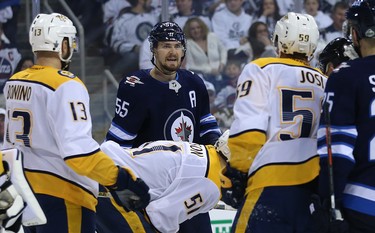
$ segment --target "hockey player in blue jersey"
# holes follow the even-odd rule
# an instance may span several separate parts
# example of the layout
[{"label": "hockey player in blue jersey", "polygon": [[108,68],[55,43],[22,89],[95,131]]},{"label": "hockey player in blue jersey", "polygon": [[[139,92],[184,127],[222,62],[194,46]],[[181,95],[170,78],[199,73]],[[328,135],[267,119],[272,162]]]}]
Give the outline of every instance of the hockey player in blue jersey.
[{"label": "hockey player in blue jersey", "polygon": [[319,67],[322,72],[328,76],[330,75],[332,71],[336,68],[343,62],[357,58],[358,58],[358,54],[356,52],[354,48],[351,40],[342,37],[338,37],[328,43],[321,53],[319,55]]},{"label": "hockey player in blue jersey", "polygon": [[203,144],[213,144],[220,134],[215,118],[210,113],[208,95],[205,85],[199,76],[187,70],[180,69],[181,63],[185,55],[185,36],[177,24],[170,22],[159,23],[151,32],[149,39],[153,55],[152,63],[156,66],[152,69],[142,70],[126,75],[120,83],[116,100],[116,112],[106,139],[115,141],[124,147],[136,147],[145,142],[162,139],[167,140],[196,142]]},{"label": "hockey player in blue jersey", "polygon": [[[188,70],[180,69],[186,50],[186,40],[182,30],[175,22],[162,22],[155,25],[149,36],[150,47],[152,54],[151,62],[155,65],[152,69],[141,70],[125,76],[119,85],[116,101],[116,112],[105,140],[111,140],[117,142],[123,147],[136,147],[146,142],[159,140],[187,141],[206,145],[215,143],[221,133],[214,117],[210,112],[209,97],[203,80],[197,75]],[[102,226],[110,226],[113,232],[129,232],[139,229],[147,232],[146,226],[139,213],[131,212],[126,213],[120,207],[116,212],[107,199],[100,199],[98,207],[98,218]],[[179,232],[211,232],[211,227],[208,212],[197,216],[181,224]]]},{"label": "hockey player in blue jersey", "polygon": [[332,73],[328,79],[325,90],[325,103],[329,112],[323,113],[318,134],[318,151],[320,155],[320,197],[329,202],[332,195],[329,188],[332,184],[329,180],[330,176],[328,167],[329,162],[327,150],[329,144],[326,143],[326,126],[330,125],[331,138],[333,178],[335,205],[341,212],[343,219],[349,224],[349,233],[369,233],[375,231],[375,108],[375,0],[361,0],[353,3],[347,13],[350,36],[360,58],[343,63],[339,68]]}]

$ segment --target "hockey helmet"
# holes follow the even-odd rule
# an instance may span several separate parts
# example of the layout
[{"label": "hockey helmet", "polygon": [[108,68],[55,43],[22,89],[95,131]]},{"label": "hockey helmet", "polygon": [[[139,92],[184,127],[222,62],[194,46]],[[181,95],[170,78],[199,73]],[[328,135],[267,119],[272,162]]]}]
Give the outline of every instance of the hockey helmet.
[{"label": "hockey helmet", "polygon": [[333,40],[329,43],[326,46],[320,54],[319,57],[319,67],[323,73],[327,73],[327,65],[330,61],[331,62],[335,68],[343,62],[354,59],[358,57],[358,54],[356,53],[351,41],[345,38],[340,37]]},{"label": "hockey helmet", "polygon": [[160,41],[179,41],[183,47],[184,49],[184,55],[186,51],[186,41],[185,36],[182,30],[178,25],[177,23],[169,21],[164,21],[166,22],[161,22],[157,24],[153,27],[151,31],[148,39],[150,43],[150,48],[152,53],[155,47],[157,47],[157,43]]},{"label": "hockey helmet", "polygon": [[231,155],[231,154],[230,150],[228,146],[228,142],[230,131],[228,130],[226,130],[218,139],[215,143],[214,146],[219,155],[225,160],[227,161],[230,159]]},{"label": "hockey helmet", "polygon": [[311,57],[315,51],[317,47],[319,35],[318,27],[313,17],[307,14],[303,14],[291,12],[289,12],[277,22],[275,28],[273,36],[273,42],[279,53],[281,52],[285,54],[292,54],[297,53],[304,54],[308,57]]},{"label": "hockey helmet", "polygon": [[[46,51],[55,52],[59,53],[59,57],[61,61],[65,62],[69,62],[73,54],[73,51],[77,49],[76,36],[76,29],[71,20],[67,17],[61,14],[55,13],[50,14],[38,14],[33,21],[30,28],[29,35],[29,41],[31,45],[33,52],[40,51]],[[67,38],[70,49],[70,53],[67,58],[63,58],[61,48],[64,38]]]},{"label": "hockey helmet", "polygon": [[375,0],[356,0],[348,10],[346,16],[349,22],[349,27],[353,28],[357,33],[359,38],[375,38]]}]

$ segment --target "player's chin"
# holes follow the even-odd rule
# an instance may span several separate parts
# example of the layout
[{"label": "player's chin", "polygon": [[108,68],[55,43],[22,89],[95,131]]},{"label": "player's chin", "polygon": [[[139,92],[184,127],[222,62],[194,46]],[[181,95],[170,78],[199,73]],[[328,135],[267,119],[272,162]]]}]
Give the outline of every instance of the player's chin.
[{"label": "player's chin", "polygon": [[165,67],[167,69],[165,70],[172,71],[177,71],[180,67],[181,63],[179,62],[168,62]]}]

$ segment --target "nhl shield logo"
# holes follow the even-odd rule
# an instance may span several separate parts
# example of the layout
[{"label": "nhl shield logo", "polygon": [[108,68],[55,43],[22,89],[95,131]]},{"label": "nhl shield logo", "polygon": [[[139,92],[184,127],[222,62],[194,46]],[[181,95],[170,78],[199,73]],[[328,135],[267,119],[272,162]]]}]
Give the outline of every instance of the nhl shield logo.
[{"label": "nhl shield logo", "polygon": [[171,114],[169,118],[167,120],[164,127],[164,136],[167,140],[180,141],[184,141],[193,142],[194,138],[195,128],[195,123],[194,116],[189,110],[185,109],[179,109]]}]

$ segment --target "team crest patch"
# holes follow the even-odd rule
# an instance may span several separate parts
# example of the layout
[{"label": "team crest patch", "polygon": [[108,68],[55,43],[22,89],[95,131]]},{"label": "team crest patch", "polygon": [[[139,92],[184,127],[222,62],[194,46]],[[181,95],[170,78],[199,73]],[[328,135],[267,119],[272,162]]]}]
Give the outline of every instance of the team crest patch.
[{"label": "team crest patch", "polygon": [[75,78],[76,76],[76,75],[68,71],[63,70],[59,70],[58,73],[63,76],[65,76],[71,78]]},{"label": "team crest patch", "polygon": [[167,120],[164,127],[164,136],[166,140],[180,141],[184,141],[193,142],[194,138],[194,132],[195,128],[194,127],[195,123],[194,116],[189,110],[185,109],[179,109],[171,114]]},{"label": "team crest patch", "polygon": [[137,84],[143,84],[145,83],[141,82],[139,78],[135,76],[129,76],[131,77],[126,77],[126,79],[125,83],[128,83],[130,86],[134,87],[136,83]]}]

